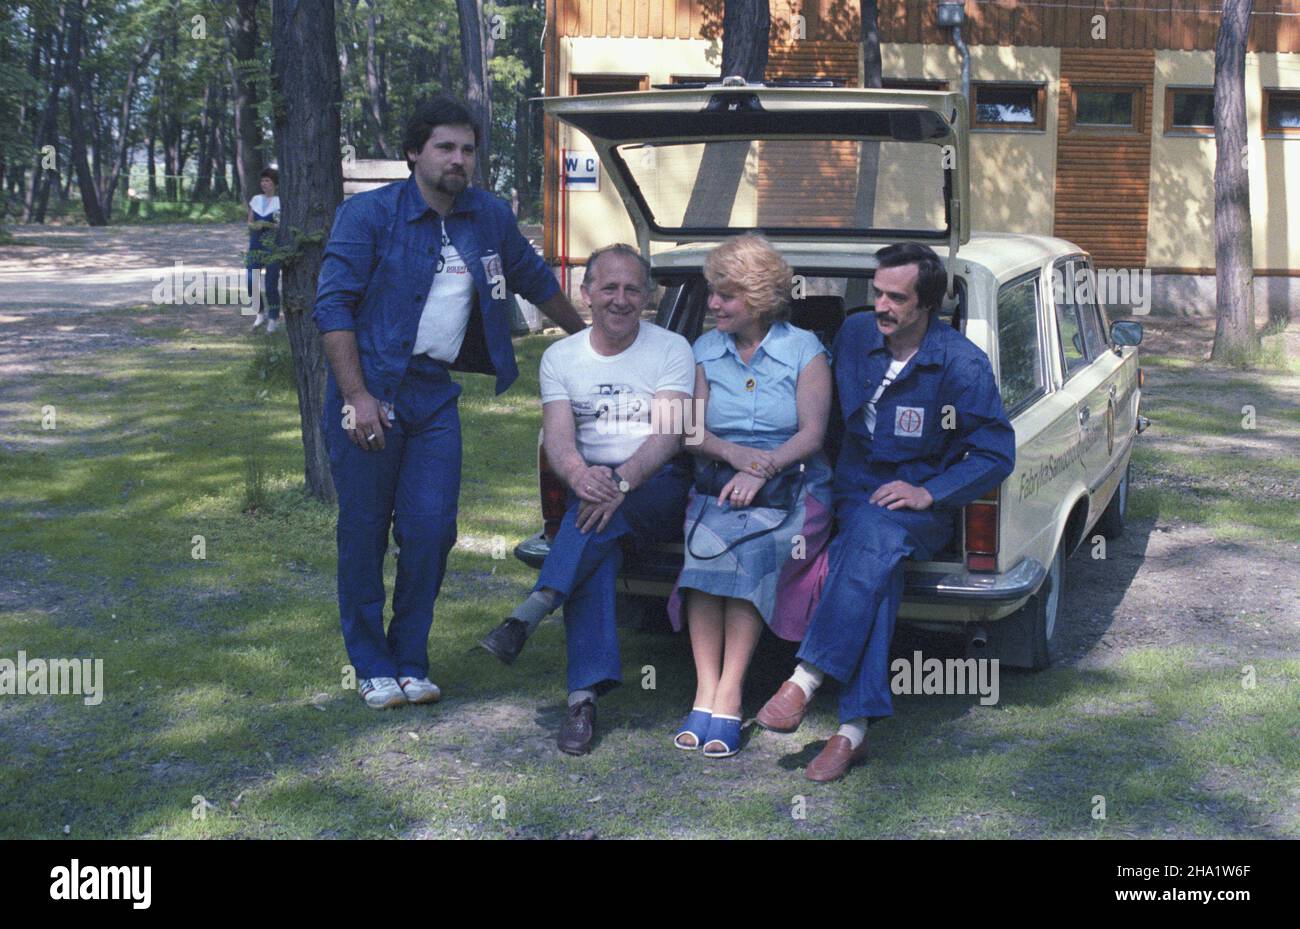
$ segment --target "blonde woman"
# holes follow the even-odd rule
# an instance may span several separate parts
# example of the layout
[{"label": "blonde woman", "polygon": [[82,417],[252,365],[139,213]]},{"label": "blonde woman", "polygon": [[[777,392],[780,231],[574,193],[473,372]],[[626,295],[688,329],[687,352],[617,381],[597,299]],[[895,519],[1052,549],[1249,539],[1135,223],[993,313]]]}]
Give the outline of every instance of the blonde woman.
[{"label": "blonde woman", "polygon": [[685,563],[668,608],[675,628],[680,629],[684,611],[696,666],[697,686],[692,710],[673,740],[683,750],[702,748],[706,757],[727,757],[739,751],[744,676],[765,623],[782,639],[801,641],[825,572],[824,552],[829,536],[831,470],[821,450],[833,392],[828,353],[816,335],[787,323],[793,275],[787,262],[765,238],[752,234],[725,240],[706,259],[704,274],[710,290],[708,305],[717,325],[695,342],[696,378],[695,397],[706,405],[703,441],[690,449],[696,457],[696,483],[687,506]]}]

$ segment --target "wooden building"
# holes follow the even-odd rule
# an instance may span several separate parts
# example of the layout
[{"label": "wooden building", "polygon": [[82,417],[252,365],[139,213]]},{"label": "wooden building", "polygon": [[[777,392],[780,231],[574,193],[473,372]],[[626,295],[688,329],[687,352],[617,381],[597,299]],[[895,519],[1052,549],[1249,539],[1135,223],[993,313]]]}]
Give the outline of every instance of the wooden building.
[{"label": "wooden building", "polygon": [[[1155,280],[1157,308],[1180,314],[1213,311],[1213,73],[1218,17],[1213,0],[966,0],[962,35],[970,50],[971,88],[972,228],[1057,235],[1090,250],[1099,268],[1150,268]],[[548,0],[545,89],[548,95],[606,92],[720,76],[722,0]],[[1276,305],[1300,293],[1300,0],[1256,0],[1249,34],[1246,81],[1254,256],[1261,300]],[[831,77],[851,86],[862,86],[858,0],[773,0],[767,77]],[[581,265],[590,251],[611,240],[632,240],[632,227],[610,183],[594,189],[563,189],[561,154],[591,148],[580,134],[547,120],[544,220],[546,257],[559,266]],[[948,29],[938,26],[936,0],[880,0],[879,30],[886,87],[961,89],[961,59]]]}]

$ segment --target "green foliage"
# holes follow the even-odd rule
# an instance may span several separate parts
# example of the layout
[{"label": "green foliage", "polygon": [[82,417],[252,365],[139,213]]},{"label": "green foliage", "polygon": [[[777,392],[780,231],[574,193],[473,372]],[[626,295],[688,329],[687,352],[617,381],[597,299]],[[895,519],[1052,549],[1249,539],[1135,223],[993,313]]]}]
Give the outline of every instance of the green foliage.
[{"label": "green foliage", "polygon": [[[196,165],[208,109],[224,124],[226,140],[235,139],[232,76],[237,71],[256,88],[265,162],[275,162],[271,81],[271,2],[264,0],[257,7],[259,52],[253,63],[236,63],[231,42],[235,2],[204,0],[90,0],[85,27],[87,39],[81,62],[89,151],[97,157],[98,183],[107,183],[124,131],[134,160],[123,173],[114,201],[114,222],[167,222],[176,214],[171,209],[129,209],[131,199],[175,204],[195,197]],[[460,27],[454,0],[360,0],[335,5],[342,81],[342,144],[352,145],[357,158],[400,158],[404,121],[418,100],[441,92],[463,99],[466,79],[458,42]],[[490,186],[503,196],[519,190],[522,215],[532,218],[540,208],[542,126],[540,109],[527,101],[541,94],[544,0],[505,0],[485,6],[483,26],[493,102],[492,151],[487,166]],[[33,43],[43,48],[59,35],[63,7],[52,0],[36,0],[20,5],[7,4],[0,13],[0,155],[6,165],[25,167],[28,184],[38,156],[31,144],[43,108],[52,70],[47,54],[37,55],[35,73],[29,73]],[[72,168],[66,91],[60,99],[55,167],[65,183]],[[75,221],[81,212],[76,183],[71,201],[53,193],[47,216]],[[151,194],[142,149],[152,134],[156,141],[156,194]],[[165,177],[164,147],[169,139],[183,158],[180,177]],[[233,184],[234,152],[225,152],[226,184]],[[124,125],[121,112],[128,89],[134,90]],[[131,67],[147,52],[149,57],[130,82]],[[223,198],[246,200],[255,190],[235,198],[231,189]],[[198,193],[205,200],[221,199],[217,192]],[[18,202],[7,204],[11,213],[22,211]]]}]

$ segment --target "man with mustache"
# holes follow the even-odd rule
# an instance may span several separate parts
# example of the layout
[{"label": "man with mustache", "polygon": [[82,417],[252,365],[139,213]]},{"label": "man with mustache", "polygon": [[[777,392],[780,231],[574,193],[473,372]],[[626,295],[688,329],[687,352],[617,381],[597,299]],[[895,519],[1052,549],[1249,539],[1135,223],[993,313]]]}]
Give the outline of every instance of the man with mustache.
[{"label": "man with mustache", "polygon": [[[510,292],[520,292],[569,333],[585,326],[550,271],[518,229],[508,205],[488,192],[471,186],[480,131],[468,109],[448,97],[437,97],[419,105],[406,126],[403,148],[411,177],[353,197],[339,207],[325,252],[313,314],[329,364],[323,424],[338,499],[338,597],[344,641],[366,705],[377,709],[439,700],[441,690],[428,679],[427,640],[448,554],[455,541],[462,442],[452,370],[494,374],[498,394],[507,389],[518,375],[510,333]],[[385,634],[383,566],[390,528],[399,547],[392,619]]]},{"label": "man with mustache", "polygon": [[867,722],[893,715],[888,669],[890,646],[903,589],[903,561],[910,556],[924,561],[944,548],[953,535],[958,509],[999,485],[1014,469],[1015,435],[1003,409],[989,358],[938,314],[948,281],[942,261],[930,247],[906,242],[880,249],[873,283],[878,295],[874,312],[851,315],[838,332],[831,356],[846,433],[836,467],[834,490],[838,533],[829,546],[829,569],[822,596],[800,648],[795,673],[759,711],[757,723],[776,732],[795,732],[824,674],[840,681],[840,728],[804,772],[811,781],[834,781],[865,756]]}]

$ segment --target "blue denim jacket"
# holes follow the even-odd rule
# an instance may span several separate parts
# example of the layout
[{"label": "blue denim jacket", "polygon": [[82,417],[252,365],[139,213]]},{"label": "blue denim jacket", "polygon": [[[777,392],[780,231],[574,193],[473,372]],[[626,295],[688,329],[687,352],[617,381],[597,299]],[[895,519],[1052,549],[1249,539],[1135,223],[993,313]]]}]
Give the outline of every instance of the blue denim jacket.
[{"label": "blue denim jacket", "polygon": [[[355,330],[366,390],[378,398],[392,402],[408,363],[441,248],[438,217],[423,198],[414,177],[360,194],[344,202],[336,213],[320,274],[313,318],[320,332]],[[476,297],[464,343],[453,369],[496,375],[496,393],[504,392],[518,376],[510,332],[510,291],[517,292],[535,304],[545,302],[560,290],[553,274],[521,233],[507,204],[483,190],[468,186],[455,200],[445,220],[446,233],[468,267],[474,280]]]},{"label": "blue denim jacket", "polygon": [[884,484],[897,479],[928,490],[936,507],[960,507],[999,485],[1014,470],[1015,434],[1006,417],[988,357],[961,333],[936,316],[930,324],[917,351],[878,401],[874,436],[866,430],[865,409],[893,360],[872,312],[851,315],[840,328],[832,350],[835,379],[845,426],[843,445],[836,469],[835,492],[837,500],[847,497],[865,499]]}]

